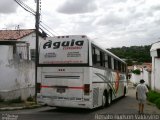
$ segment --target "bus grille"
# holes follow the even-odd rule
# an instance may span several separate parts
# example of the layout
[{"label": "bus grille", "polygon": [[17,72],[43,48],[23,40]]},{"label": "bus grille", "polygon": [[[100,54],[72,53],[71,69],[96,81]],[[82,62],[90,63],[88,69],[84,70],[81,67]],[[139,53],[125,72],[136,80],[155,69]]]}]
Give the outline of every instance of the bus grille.
[{"label": "bus grille", "polygon": [[94,88],[93,91],[93,105],[96,106],[98,105],[98,102],[99,90],[98,88]]}]

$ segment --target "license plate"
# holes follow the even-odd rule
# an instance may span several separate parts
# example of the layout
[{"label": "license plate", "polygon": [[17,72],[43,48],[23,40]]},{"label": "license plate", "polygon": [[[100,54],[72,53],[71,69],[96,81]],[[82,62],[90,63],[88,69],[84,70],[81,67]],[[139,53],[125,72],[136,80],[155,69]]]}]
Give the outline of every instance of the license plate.
[{"label": "license plate", "polygon": [[65,88],[57,88],[57,92],[60,93],[64,93],[65,92]]}]

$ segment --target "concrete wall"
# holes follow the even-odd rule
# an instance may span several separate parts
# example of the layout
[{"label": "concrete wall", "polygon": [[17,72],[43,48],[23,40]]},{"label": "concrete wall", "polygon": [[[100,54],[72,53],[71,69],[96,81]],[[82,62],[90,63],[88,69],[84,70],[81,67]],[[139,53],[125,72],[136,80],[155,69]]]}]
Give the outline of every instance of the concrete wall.
[{"label": "concrete wall", "polygon": [[158,58],[152,57],[152,74],[151,79],[152,77],[151,82],[151,86],[152,90],[154,90],[160,92],[160,58]]},{"label": "concrete wall", "polygon": [[[36,43],[36,34],[34,33],[31,34],[21,39],[21,41],[27,41],[25,42],[29,43],[29,60],[31,60],[31,56],[30,49],[35,49]],[[45,40],[44,39],[40,37],[39,38],[39,43],[40,45],[41,41]]]},{"label": "concrete wall", "polygon": [[158,56],[157,49],[160,49],[160,41],[158,42],[157,42],[153,44],[152,45],[151,50],[150,48],[150,53],[152,57],[152,69],[151,82],[151,86],[152,90],[154,90],[160,92],[160,57]]},{"label": "concrete wall", "polygon": [[13,53],[13,45],[0,45],[0,83],[0,95],[5,99],[13,99],[17,97],[17,96],[21,96],[23,98],[21,99],[25,99],[29,96],[27,95],[34,95],[34,91],[33,90],[35,83],[35,65],[33,61],[31,61],[20,59],[18,55],[14,54]]},{"label": "concrete wall", "polygon": [[[34,61],[31,60],[31,56],[30,49],[35,49],[35,43],[36,37],[35,33],[33,33],[31,34],[18,40],[19,41],[25,41],[29,44],[22,44],[20,43],[16,44],[18,48],[16,54],[13,54],[13,45],[0,45],[0,87],[0,97],[1,97],[7,100],[8,99],[14,99],[20,96],[24,100],[31,95],[32,96],[34,96],[35,92],[35,65]],[[22,58],[20,58],[19,53],[23,53]],[[39,39],[39,43],[42,39],[43,40],[40,36]],[[26,46],[29,45],[28,50],[28,54]],[[27,53],[29,58],[27,60]],[[19,47],[22,46],[24,47]]]},{"label": "concrete wall", "polygon": [[[144,79],[145,80],[145,84],[149,85],[150,87],[151,85],[151,81],[150,83],[151,79],[151,73],[149,72],[144,68],[140,68],[141,71],[143,71],[139,74],[141,75],[137,75],[133,73],[131,73],[131,76],[130,81],[135,84],[138,84],[141,79]],[[134,67],[134,70],[138,68]]]},{"label": "concrete wall", "polygon": [[[24,100],[31,95],[32,96],[34,96],[35,92],[35,64],[33,60],[31,60],[31,55],[30,51],[31,49],[35,49],[36,40],[36,36],[35,33],[33,33],[29,35],[22,38],[16,41],[24,41],[27,43],[20,43],[16,44],[17,49],[16,50],[16,55],[15,53],[13,54],[14,49],[13,45],[0,45],[0,88],[0,97],[4,98],[5,100],[10,99],[14,99],[20,96]],[[45,40],[43,38],[39,37],[39,42],[40,44],[42,40]],[[27,47],[28,44],[28,49]]]}]

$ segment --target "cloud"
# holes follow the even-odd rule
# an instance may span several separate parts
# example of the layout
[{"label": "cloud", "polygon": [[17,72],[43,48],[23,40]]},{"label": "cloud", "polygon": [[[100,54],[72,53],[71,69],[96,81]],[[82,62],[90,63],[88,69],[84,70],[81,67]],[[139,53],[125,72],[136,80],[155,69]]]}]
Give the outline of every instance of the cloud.
[{"label": "cloud", "polygon": [[16,10],[18,6],[14,0],[0,0],[0,15],[1,13],[4,14],[12,13],[16,12]]},{"label": "cloud", "polygon": [[[153,40],[155,40],[160,37],[159,33],[160,29],[160,0],[100,0],[44,0],[46,1],[40,0],[42,1],[41,6],[41,21],[45,24],[49,26],[52,30],[57,32],[58,35],[81,34],[85,34],[91,38],[95,39],[98,43],[105,47],[110,47],[139,45],[150,44],[154,42]],[[35,28],[35,18],[29,13],[24,10],[15,3],[14,0],[0,0],[0,22],[1,20],[0,28],[15,28],[15,26],[20,25],[20,28]],[[35,4],[34,0],[20,0],[26,2],[26,4],[32,8],[36,8],[36,4]],[[15,14],[8,14],[13,13]]]},{"label": "cloud", "polygon": [[79,14],[91,12],[95,11],[97,8],[96,4],[94,0],[66,0],[57,10],[58,12],[68,14]]},{"label": "cloud", "polygon": [[126,19],[125,18],[121,16],[121,17],[113,13],[109,13],[109,14],[104,15],[97,18],[94,22],[94,24],[102,26],[107,26],[114,27],[112,26],[122,25],[126,23]]}]

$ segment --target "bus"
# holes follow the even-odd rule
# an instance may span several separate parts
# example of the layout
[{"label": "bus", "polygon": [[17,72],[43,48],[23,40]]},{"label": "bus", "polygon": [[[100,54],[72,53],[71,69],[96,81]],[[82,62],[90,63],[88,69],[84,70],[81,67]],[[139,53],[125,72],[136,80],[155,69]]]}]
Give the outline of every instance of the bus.
[{"label": "bus", "polygon": [[37,76],[38,80],[37,85],[37,102],[42,104],[46,104],[50,106],[61,107],[84,108],[92,109],[99,107],[104,107],[111,104],[113,100],[126,95],[127,93],[126,66],[127,67],[126,63],[121,59],[107,50],[101,47],[84,35],[70,35],[66,36],[62,36],[50,37],[40,43],[39,52],[39,62],[37,70]]}]

